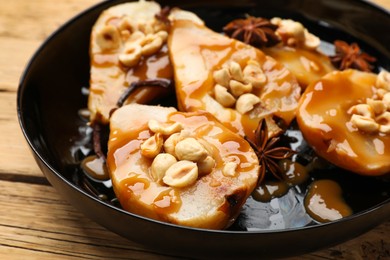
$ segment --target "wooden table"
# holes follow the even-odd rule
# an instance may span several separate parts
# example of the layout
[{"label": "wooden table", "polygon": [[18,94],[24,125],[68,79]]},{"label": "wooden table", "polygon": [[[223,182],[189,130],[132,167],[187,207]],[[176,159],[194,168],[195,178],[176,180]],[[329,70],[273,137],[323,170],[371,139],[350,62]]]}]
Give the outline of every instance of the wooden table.
[{"label": "wooden table", "polygon": [[[65,201],[46,180],[34,161],[20,130],[16,113],[16,95],[19,78],[29,59],[42,42],[57,28],[67,20],[82,10],[101,1],[97,0],[1,0],[0,11],[0,162],[0,259],[158,259],[175,259],[175,255],[161,255],[125,239],[105,229],[84,216]],[[390,220],[361,236],[337,246],[292,259],[390,259]],[[390,0],[374,0],[380,4],[390,9]]]}]

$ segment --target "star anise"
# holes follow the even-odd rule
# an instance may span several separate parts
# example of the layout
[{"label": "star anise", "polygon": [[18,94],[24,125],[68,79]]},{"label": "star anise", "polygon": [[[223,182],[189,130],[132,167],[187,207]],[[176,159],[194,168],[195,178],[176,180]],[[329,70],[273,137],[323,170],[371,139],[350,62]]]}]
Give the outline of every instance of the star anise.
[{"label": "star anise", "polygon": [[226,25],[223,29],[226,35],[256,47],[269,47],[275,45],[280,42],[280,38],[275,34],[275,30],[279,27],[277,25],[273,24],[267,19],[259,17],[254,17],[250,16],[245,19],[237,19],[232,21]]},{"label": "star anise", "polygon": [[353,43],[349,46],[346,42],[339,40],[334,41],[335,49],[336,54],[334,56],[330,56],[330,61],[331,59],[332,64],[341,70],[344,70],[350,68],[368,72],[371,72],[375,67],[370,63],[374,63],[376,60],[376,58],[369,55],[361,50],[357,43]]},{"label": "star anise", "polygon": [[267,172],[272,174],[275,177],[280,180],[282,179],[282,171],[280,167],[277,162],[279,160],[290,158],[295,154],[295,151],[287,147],[277,146],[276,145],[280,139],[280,136],[276,136],[269,139],[268,134],[268,129],[266,120],[262,119],[259,123],[257,128],[255,131],[255,140],[253,141],[246,137],[245,138],[249,143],[254,150],[259,160],[260,168],[259,178],[258,183],[260,184],[263,180]]}]

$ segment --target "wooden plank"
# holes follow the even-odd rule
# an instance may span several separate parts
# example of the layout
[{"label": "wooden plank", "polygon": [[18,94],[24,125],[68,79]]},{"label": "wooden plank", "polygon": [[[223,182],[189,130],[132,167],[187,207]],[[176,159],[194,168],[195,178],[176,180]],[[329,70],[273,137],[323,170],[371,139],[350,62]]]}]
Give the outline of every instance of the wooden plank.
[{"label": "wooden plank", "polygon": [[[153,251],[148,250],[137,244],[120,237],[88,219],[62,199],[51,186],[0,181],[0,259],[21,259],[26,256],[38,259],[69,259],[138,259],[146,257],[158,257]],[[172,256],[159,256],[158,259],[173,259]]]},{"label": "wooden plank", "polygon": [[[157,258],[156,253],[137,244],[127,240],[105,229],[84,216],[61,198],[51,186],[0,181],[0,259],[15,259],[27,256],[31,259],[48,259],[53,256],[57,259],[134,259],[148,257]],[[348,242],[331,248],[294,258],[289,260],[308,259],[330,259],[330,255],[341,259],[358,259],[357,257],[390,257],[390,241],[383,238],[385,234],[390,234],[390,220],[377,228],[363,235]],[[174,259],[174,256],[159,256],[158,259]],[[10,254],[17,258],[9,258]]]},{"label": "wooden plank", "polygon": [[17,119],[16,108],[16,101],[15,94],[11,92],[0,92],[0,111],[2,111],[0,118],[0,174],[4,174],[8,173],[17,174],[37,176],[42,176],[42,174],[35,162],[20,129]]}]

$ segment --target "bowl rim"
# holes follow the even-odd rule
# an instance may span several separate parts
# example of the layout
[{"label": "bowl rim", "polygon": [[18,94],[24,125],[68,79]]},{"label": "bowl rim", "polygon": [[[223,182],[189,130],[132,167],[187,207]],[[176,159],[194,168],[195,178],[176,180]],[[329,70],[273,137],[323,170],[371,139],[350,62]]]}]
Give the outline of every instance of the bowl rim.
[{"label": "bowl rim", "polygon": [[[24,93],[27,86],[26,84],[31,68],[34,64],[41,53],[52,40],[59,34],[81,18],[86,15],[97,9],[107,5],[107,7],[127,2],[134,2],[134,0],[125,1],[123,0],[104,0],[85,9],[69,19],[52,32],[47,38],[43,40],[38,48],[29,59],[28,63],[25,66],[19,80],[17,92],[17,114],[19,125],[26,140],[33,154],[58,178],[77,192],[98,204],[116,211],[127,216],[160,225],[168,226],[172,228],[190,230],[198,232],[209,232],[219,234],[233,235],[258,234],[274,234],[281,233],[302,231],[310,229],[319,229],[324,227],[337,225],[345,222],[349,222],[378,210],[386,205],[390,203],[390,198],[387,199],[373,206],[351,215],[337,220],[324,223],[317,223],[307,226],[282,229],[236,231],[234,230],[218,230],[190,227],[165,222],[149,218],[129,212],[101,200],[93,196],[65,178],[60,171],[56,170],[50,163],[48,159],[43,156],[34,145],[31,137],[26,128],[25,119],[22,110],[23,105],[21,101],[25,98]],[[376,3],[369,0],[356,0],[358,1],[390,16],[390,11]],[[67,199],[63,197],[61,199]]]}]

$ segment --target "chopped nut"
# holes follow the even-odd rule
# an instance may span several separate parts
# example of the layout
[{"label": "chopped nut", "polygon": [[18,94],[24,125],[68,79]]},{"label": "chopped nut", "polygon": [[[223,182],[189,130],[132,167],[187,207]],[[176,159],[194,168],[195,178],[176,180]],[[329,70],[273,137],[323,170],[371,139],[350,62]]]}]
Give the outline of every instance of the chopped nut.
[{"label": "chopped nut", "polygon": [[[301,23],[294,21],[290,19],[279,19],[278,22],[279,27],[276,31],[276,32],[287,44],[292,45],[298,44],[302,42],[303,43],[305,38],[304,27]],[[294,39],[294,41],[289,43],[288,40],[290,39]]]},{"label": "chopped nut", "polygon": [[237,100],[236,105],[236,109],[239,113],[244,114],[252,110],[256,104],[260,103],[261,102],[260,98],[251,93],[247,93],[240,96]]},{"label": "chopped nut", "polygon": [[214,167],[215,165],[215,161],[212,156],[207,156],[205,159],[197,162],[198,170],[198,174],[202,176],[210,173]]},{"label": "chopped nut", "polygon": [[383,105],[385,106],[387,110],[390,110],[390,92],[387,92],[387,93],[383,95],[382,100]]},{"label": "chopped nut", "polygon": [[180,141],[176,144],[175,151],[175,153],[178,159],[181,160],[186,160],[195,162],[203,160],[208,156],[207,150],[194,138],[190,137]]},{"label": "chopped nut", "polygon": [[232,79],[239,81],[244,81],[243,73],[240,65],[236,62],[232,61],[229,66],[229,71]]},{"label": "chopped nut", "polygon": [[151,166],[151,173],[153,180],[157,182],[161,182],[168,168],[178,161],[176,159],[173,155],[166,153],[160,153],[155,157]]},{"label": "chopped nut", "polygon": [[382,88],[378,88],[377,90],[376,88],[376,93],[375,93],[377,97],[377,98],[382,99],[386,93],[390,92]]},{"label": "chopped nut", "polygon": [[163,44],[163,39],[160,37],[154,34],[147,34],[146,36],[141,42],[142,50],[141,48],[142,55],[149,56],[154,54],[158,51],[159,51]]},{"label": "chopped nut", "polygon": [[310,50],[314,50],[318,48],[320,44],[321,41],[320,40],[318,37],[310,33],[309,33],[307,29],[305,29],[304,32],[305,39],[304,42],[304,47]]},{"label": "chopped nut", "polygon": [[182,124],[178,122],[170,123],[172,124],[167,124],[161,123],[156,120],[152,120],[154,119],[150,120],[149,119],[148,126],[151,131],[156,133],[160,133],[164,135],[171,135],[175,133],[180,132],[183,128]]},{"label": "chopped nut", "polygon": [[133,33],[135,30],[134,25],[132,23],[130,18],[128,17],[124,17],[121,21],[118,26],[118,30],[122,33],[121,34],[125,31],[126,31],[130,34],[129,35]]},{"label": "chopped nut", "polygon": [[159,31],[155,34],[156,36],[161,38],[163,42],[167,42],[166,41],[168,37],[168,33],[169,32],[165,31],[161,30],[163,31]]},{"label": "chopped nut", "polygon": [[152,136],[145,141],[141,144],[141,154],[146,157],[150,158],[154,158],[155,157],[160,153],[161,149],[163,146],[163,138],[161,134],[160,133],[156,133],[156,134]]},{"label": "chopped nut", "polygon": [[215,94],[215,98],[218,103],[225,107],[230,107],[234,105],[236,101],[236,100],[233,95],[230,94],[226,88],[218,84],[216,84],[214,90]]},{"label": "chopped nut", "polygon": [[379,88],[386,89],[384,90],[390,91],[390,73],[387,71],[383,70],[378,74],[376,82],[376,86]]},{"label": "chopped nut", "polygon": [[354,125],[360,130],[367,133],[372,133],[378,131],[379,127],[379,124],[375,122],[375,120],[371,118],[365,117],[361,115],[355,114],[353,114],[350,121],[351,121],[353,125]]},{"label": "chopped nut", "polygon": [[372,118],[374,117],[374,112],[372,107],[367,104],[359,104],[352,106],[348,111],[349,114],[355,114],[363,116],[363,117]]},{"label": "chopped nut", "polygon": [[289,46],[298,46],[306,48],[306,49],[313,50],[319,47],[320,43],[320,39],[316,36],[312,34],[299,22],[289,19],[274,18],[270,20],[274,24],[278,25],[280,27],[276,30],[276,34],[281,37],[282,41]]},{"label": "chopped nut", "polygon": [[261,68],[259,63],[253,60],[249,60],[247,64],[243,71],[244,82],[247,83],[251,83],[253,87],[257,88],[261,87],[265,83],[267,79],[266,76]]},{"label": "chopped nut", "polygon": [[102,28],[100,32],[96,35],[96,41],[99,47],[103,50],[108,50],[115,49],[119,48],[120,44],[120,36],[119,32],[114,25],[107,25],[106,26]]},{"label": "chopped nut", "polygon": [[376,122],[379,123],[379,132],[386,134],[390,134],[390,112],[385,112],[376,118]]},{"label": "chopped nut", "polygon": [[384,134],[390,134],[390,125],[379,125],[379,132],[383,133]]},{"label": "chopped nut", "polygon": [[234,177],[236,174],[236,170],[238,166],[238,164],[234,162],[226,162],[222,170],[223,175],[227,177]]},{"label": "chopped nut", "polygon": [[213,77],[215,82],[220,85],[227,87],[229,86],[230,74],[228,69],[226,68],[222,68],[222,69],[215,71],[214,70]]},{"label": "chopped nut", "polygon": [[175,147],[178,142],[179,142],[180,138],[180,133],[174,133],[166,139],[163,145],[164,149],[165,152],[170,154],[174,156],[176,156],[175,151]]},{"label": "chopped nut", "polygon": [[[381,114],[386,111],[386,106],[384,102],[380,100],[376,100],[368,98],[366,102],[372,109],[374,111],[375,115],[377,115]],[[390,95],[389,97],[389,102],[390,100]]]},{"label": "chopped nut", "polygon": [[137,27],[139,28],[137,29],[145,34],[152,34],[154,33],[153,26],[149,23],[144,22],[140,22]]},{"label": "chopped nut", "polygon": [[390,124],[390,112],[386,112],[388,111],[385,112],[380,115],[375,119],[378,124],[382,125],[386,125]]},{"label": "chopped nut", "polygon": [[138,64],[139,61],[142,55],[141,51],[141,47],[137,44],[127,44],[123,53],[118,56],[120,62],[124,65],[128,67],[132,67]]},{"label": "chopped nut", "polygon": [[163,182],[168,185],[172,187],[176,187],[180,188],[184,187],[189,186],[195,183],[198,177],[198,168],[196,164],[196,163],[190,161],[184,160],[175,163],[169,167],[165,173],[165,175],[163,178]]},{"label": "chopped nut", "polygon": [[140,31],[137,31],[133,32],[130,36],[128,40],[130,42],[138,42],[139,45],[141,41],[142,42],[145,37],[145,34]]},{"label": "chopped nut", "polygon": [[245,93],[250,93],[252,90],[252,83],[244,84],[238,81],[234,80],[230,80],[229,85],[231,93],[236,97],[238,97]]}]

